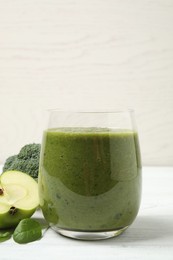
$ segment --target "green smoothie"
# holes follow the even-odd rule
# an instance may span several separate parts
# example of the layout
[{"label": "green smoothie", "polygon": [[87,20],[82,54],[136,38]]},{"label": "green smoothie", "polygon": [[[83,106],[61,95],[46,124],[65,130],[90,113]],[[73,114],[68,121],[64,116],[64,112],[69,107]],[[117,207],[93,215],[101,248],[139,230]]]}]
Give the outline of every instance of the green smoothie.
[{"label": "green smoothie", "polygon": [[140,203],[141,191],[141,166],[139,146],[137,133],[129,130],[123,129],[118,130],[98,128],[59,128],[57,129],[49,129],[44,132],[42,147],[40,164],[39,183],[40,204],[46,220],[56,229],[62,229],[78,231],[108,231],[120,229],[129,226],[133,221],[137,215]]}]

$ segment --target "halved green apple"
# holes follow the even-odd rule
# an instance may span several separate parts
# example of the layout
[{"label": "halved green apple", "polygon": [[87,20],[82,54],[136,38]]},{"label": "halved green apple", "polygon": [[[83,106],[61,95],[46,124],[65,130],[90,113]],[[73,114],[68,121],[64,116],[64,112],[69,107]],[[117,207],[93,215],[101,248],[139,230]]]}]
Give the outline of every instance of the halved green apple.
[{"label": "halved green apple", "polygon": [[8,171],[3,173],[0,177],[0,228],[8,228],[15,227],[19,223],[21,219],[28,218],[32,216],[39,204],[38,189],[38,185],[36,181],[31,177],[23,172],[17,171]]}]

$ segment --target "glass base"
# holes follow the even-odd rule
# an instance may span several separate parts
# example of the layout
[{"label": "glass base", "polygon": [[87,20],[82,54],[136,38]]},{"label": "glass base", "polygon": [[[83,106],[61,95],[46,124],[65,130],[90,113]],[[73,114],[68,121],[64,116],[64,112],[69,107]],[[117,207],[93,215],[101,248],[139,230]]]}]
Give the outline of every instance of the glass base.
[{"label": "glass base", "polygon": [[117,230],[107,231],[78,231],[68,230],[54,227],[50,227],[54,230],[60,234],[67,237],[80,240],[101,240],[111,238],[119,235],[123,232],[129,227],[127,226],[125,227]]}]

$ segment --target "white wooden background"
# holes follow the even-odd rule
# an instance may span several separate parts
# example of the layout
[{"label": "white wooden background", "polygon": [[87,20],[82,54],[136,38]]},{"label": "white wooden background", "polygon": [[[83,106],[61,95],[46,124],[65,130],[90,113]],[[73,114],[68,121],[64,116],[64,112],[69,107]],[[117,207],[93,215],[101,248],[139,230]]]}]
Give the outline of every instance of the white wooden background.
[{"label": "white wooden background", "polygon": [[45,109],[52,108],[99,108],[106,109],[121,105],[134,108],[136,112],[136,116],[140,137],[143,165],[173,165],[173,0],[167,0],[28,0],[0,0],[0,132],[0,163],[3,163],[6,157],[17,152],[22,145],[31,142],[41,142],[41,138],[46,119]]}]

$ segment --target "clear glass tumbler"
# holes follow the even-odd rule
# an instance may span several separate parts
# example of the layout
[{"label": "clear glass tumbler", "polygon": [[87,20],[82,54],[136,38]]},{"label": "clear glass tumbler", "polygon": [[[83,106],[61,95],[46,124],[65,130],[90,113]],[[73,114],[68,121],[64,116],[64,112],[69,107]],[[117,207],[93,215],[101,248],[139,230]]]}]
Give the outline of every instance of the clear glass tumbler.
[{"label": "clear glass tumbler", "polygon": [[62,235],[73,238],[87,240],[92,240],[103,239],[119,235],[133,222],[137,215],[139,209],[141,197],[141,161],[138,135],[135,124],[134,112],[131,110],[126,111],[102,112],[83,112],[50,110],[48,128],[44,131],[43,136],[41,152],[39,178],[39,187],[40,205],[45,218],[53,229]]}]

